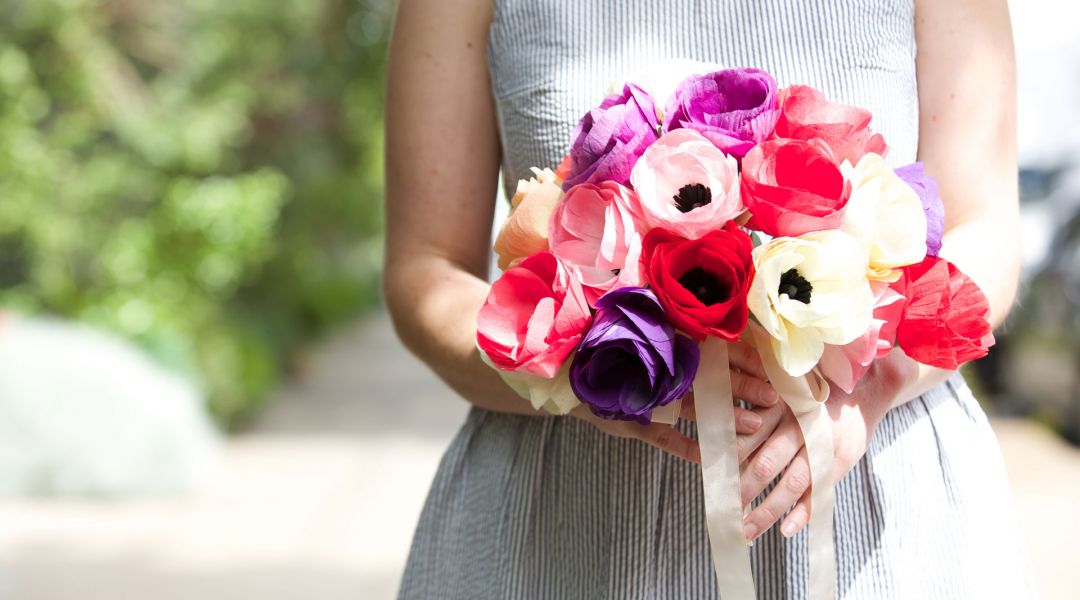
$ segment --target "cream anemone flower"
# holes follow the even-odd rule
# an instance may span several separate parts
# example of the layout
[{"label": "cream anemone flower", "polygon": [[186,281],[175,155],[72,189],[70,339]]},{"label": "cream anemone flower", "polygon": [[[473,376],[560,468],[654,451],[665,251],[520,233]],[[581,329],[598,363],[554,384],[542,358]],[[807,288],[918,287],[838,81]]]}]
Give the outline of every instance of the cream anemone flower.
[{"label": "cream anemone flower", "polygon": [[546,378],[522,372],[506,371],[496,366],[484,350],[478,349],[480,358],[488,366],[495,370],[509,387],[521,397],[528,400],[534,409],[556,415],[566,415],[580,403],[569,382],[569,369],[575,355],[570,355],[553,378]]},{"label": "cream anemone flower", "polygon": [[863,156],[854,167],[846,160],[841,167],[844,176],[852,182],[852,193],[847,205],[841,229],[855,238],[868,258],[867,278],[887,282],[896,281],[900,275],[898,268],[920,262],[926,255],[927,222],[922,202],[916,192],[888,166],[879,154],[870,153]]},{"label": "cream anemone flower", "polygon": [[807,233],[798,237],[778,237],[754,249],[752,256],[756,272],[748,294],[748,305],[755,318],[771,336],[772,348],[780,366],[792,376],[803,376],[818,363],[826,344],[845,345],[862,335],[871,324],[874,299],[866,273],[866,258],[857,241],[841,229]]}]

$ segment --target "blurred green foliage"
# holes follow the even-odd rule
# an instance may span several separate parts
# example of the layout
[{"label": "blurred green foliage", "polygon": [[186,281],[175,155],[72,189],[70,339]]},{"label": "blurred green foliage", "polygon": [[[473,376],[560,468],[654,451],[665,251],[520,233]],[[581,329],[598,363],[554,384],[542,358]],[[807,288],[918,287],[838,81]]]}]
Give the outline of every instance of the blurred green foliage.
[{"label": "blurred green foliage", "polygon": [[103,326],[137,341],[166,363],[201,382],[220,421],[230,426],[250,412],[276,383],[291,353],[310,338],[373,302],[380,251],[382,78],[385,41],[394,6],[386,0],[305,0],[297,3],[248,0],[6,0],[0,4],[0,305],[20,311],[58,314]]}]

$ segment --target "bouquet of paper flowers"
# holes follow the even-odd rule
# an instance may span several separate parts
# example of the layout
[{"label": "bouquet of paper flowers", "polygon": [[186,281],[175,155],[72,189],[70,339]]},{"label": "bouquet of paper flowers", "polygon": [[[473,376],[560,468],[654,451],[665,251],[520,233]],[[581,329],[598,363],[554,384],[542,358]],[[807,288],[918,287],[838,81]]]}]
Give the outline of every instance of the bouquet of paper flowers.
[{"label": "bouquet of paper flowers", "polygon": [[755,344],[778,391],[799,412],[790,383],[808,380],[803,393],[820,402],[831,384],[850,392],[873,361],[897,346],[920,363],[948,369],[984,355],[992,341],[986,298],[972,281],[939,254],[945,214],[934,182],[917,163],[894,170],[885,164],[886,140],[871,131],[869,111],[829,101],[819,90],[801,84],[779,89],[770,74],[754,68],[719,69],[698,63],[677,68],[667,66],[623,85],[580,119],[565,158],[555,171],[534,169],[535,177],[520,183],[494,248],[503,271],[479,313],[477,341],[483,355],[534,407],[563,415],[581,402],[599,417],[650,422],[655,412],[688,394],[702,370],[728,367],[705,364],[706,341],[746,339]]}]

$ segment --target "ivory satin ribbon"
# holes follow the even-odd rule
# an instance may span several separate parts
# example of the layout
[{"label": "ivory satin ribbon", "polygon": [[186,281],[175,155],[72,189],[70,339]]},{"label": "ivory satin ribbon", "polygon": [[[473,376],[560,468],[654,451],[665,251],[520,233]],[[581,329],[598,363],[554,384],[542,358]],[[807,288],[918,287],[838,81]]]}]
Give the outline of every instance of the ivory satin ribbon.
[{"label": "ivory satin ribbon", "polygon": [[739,483],[740,477],[727,344],[723,340],[709,337],[701,344],[701,360],[695,383],[695,410],[701,454],[705,509],[713,563],[721,598],[725,600],[756,599],[747,543],[742,526],[742,508]]},{"label": "ivory satin ribbon", "polygon": [[[747,544],[742,529],[743,518],[739,481],[740,474],[734,420],[733,400],[726,342],[709,337],[701,346],[701,363],[695,384],[695,408],[701,454],[706,516],[714,567],[721,597],[725,600],[751,600],[756,597]],[[831,425],[825,404],[829,390],[827,382],[815,371],[803,377],[791,377],[776,363],[768,333],[752,322],[748,327],[752,343],[757,347],[771,384],[795,415],[805,439],[811,472],[811,515],[809,523],[809,581],[808,592],[810,600],[831,600],[835,597],[836,577],[833,529],[834,490],[832,481],[833,441]]]}]

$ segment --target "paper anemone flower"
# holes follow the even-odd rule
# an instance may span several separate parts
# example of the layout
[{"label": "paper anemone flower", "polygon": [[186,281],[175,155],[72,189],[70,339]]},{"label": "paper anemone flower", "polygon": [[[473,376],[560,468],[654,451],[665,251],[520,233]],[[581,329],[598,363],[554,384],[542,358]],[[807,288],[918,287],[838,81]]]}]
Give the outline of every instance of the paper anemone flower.
[{"label": "paper anemone flower", "polygon": [[609,419],[633,420],[648,424],[654,408],[665,405],[683,396],[689,391],[698,367],[699,353],[697,345],[687,337],[676,334],[673,327],[665,321],[663,309],[652,292],[644,288],[626,287],[609,292],[598,301],[596,315],[592,325],[583,339],[571,364],[569,378],[572,389],[594,414]]},{"label": "paper anemone flower", "polygon": [[990,310],[988,300],[975,283],[951,263],[938,257],[926,257],[921,263],[903,269],[903,277],[894,284],[895,288],[907,298],[896,333],[897,343],[908,356],[921,363],[943,369],[954,370],[964,363],[985,356],[995,340],[989,323]]},{"label": "paper anemone flower", "polygon": [[591,303],[601,295],[614,287],[636,286],[642,282],[640,261],[641,235],[631,207],[636,201],[633,191],[617,183],[603,182],[599,184],[583,184],[570,188],[551,216],[549,238],[551,253],[572,268],[572,274],[579,278]]},{"label": "paper anemone flower", "polygon": [[774,137],[805,140],[819,139],[829,146],[840,161],[846,160],[855,163],[867,153],[885,155],[887,148],[883,136],[872,132],[869,126],[872,116],[870,112],[861,108],[828,101],[820,91],[805,85],[793,85],[781,90],[778,95],[780,114],[774,133]]},{"label": "paper anemone flower", "polygon": [[561,180],[549,169],[533,169],[535,176],[528,180],[520,180],[515,194],[511,201],[511,211],[499,232],[493,248],[498,257],[498,267],[503,270],[508,269],[514,262],[548,248],[548,225],[552,212],[562,196]]},{"label": "paper anemone flower", "polygon": [[869,278],[884,281],[895,281],[900,275],[898,268],[920,262],[926,256],[927,222],[922,203],[914,190],[889,168],[878,154],[866,154],[854,168],[848,162],[842,166],[853,187],[851,197],[846,207],[842,229],[854,237],[868,257],[867,274]]},{"label": "paper anemone flower", "polygon": [[851,185],[845,179],[835,156],[825,143],[819,140],[797,140],[778,139],[765,142],[753,148],[742,161],[742,200],[752,216],[746,227],[775,236],[798,236],[808,232],[840,228],[843,218],[843,212],[851,193]]},{"label": "paper anemone flower", "polygon": [[690,129],[681,129],[666,133],[658,141],[648,148],[636,164],[631,174],[631,182],[640,201],[641,214],[650,227],[666,228],[688,238],[697,238],[741,214],[744,209],[739,196],[738,164],[734,158],[723,153],[699,133]]},{"label": "paper anemone flower", "polygon": [[600,106],[589,111],[580,121],[575,131],[569,154],[568,175],[564,183],[564,189],[583,183],[598,183],[606,180],[627,185],[632,167],[647,147],[657,139],[659,125],[653,100],[649,94],[634,84],[627,84],[620,92],[607,97]]},{"label": "paper anemone flower", "polygon": [[477,317],[477,344],[497,368],[548,378],[553,378],[579,342],[590,322],[591,315],[582,287],[550,252],[541,252],[525,259],[519,265],[508,270],[494,283]]},{"label": "paper anemone flower", "polygon": [[748,294],[750,312],[770,335],[772,349],[781,367],[792,376],[801,376],[811,370],[822,356],[825,344],[846,345],[862,335],[871,324],[874,301],[870,285],[865,276],[865,260],[857,242],[849,235],[836,229],[806,234],[797,238],[785,237],[777,238],[754,249],[753,260],[756,272]]},{"label": "paper anemone flower", "polygon": [[934,178],[926,174],[922,163],[917,162],[895,170],[894,172],[912,188],[921,200],[927,223],[926,252],[928,256],[938,256],[942,245],[942,239],[944,231],[944,206]]},{"label": "paper anemone flower", "polygon": [[691,241],[672,232],[660,228],[649,231],[643,242],[643,263],[645,274],[671,323],[684,332],[699,340],[711,335],[727,340],[736,340],[746,326],[749,313],[746,302],[747,290],[754,275],[751,257],[752,240],[730,220],[723,227]]},{"label": "paper anemone flower", "polygon": [[686,128],[697,130],[725,153],[741,158],[754,146],[767,138],[773,130],[779,114],[776,97],[776,83],[772,76],[761,70],[749,68],[738,68],[691,76],[682,82],[668,101],[665,110],[664,131]]}]

